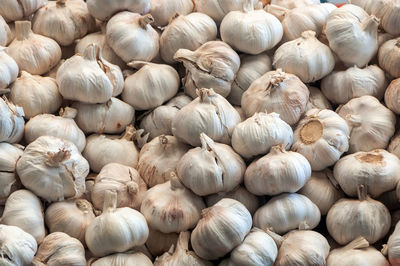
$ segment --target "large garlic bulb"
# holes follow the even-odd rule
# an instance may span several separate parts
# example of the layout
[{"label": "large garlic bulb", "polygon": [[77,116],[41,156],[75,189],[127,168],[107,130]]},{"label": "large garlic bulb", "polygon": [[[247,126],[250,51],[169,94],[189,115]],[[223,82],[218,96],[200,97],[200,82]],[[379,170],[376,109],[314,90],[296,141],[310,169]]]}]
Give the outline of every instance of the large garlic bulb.
[{"label": "large garlic bulb", "polygon": [[47,2],[47,0],[4,0],[0,6],[0,15],[8,22],[10,22],[27,18],[34,13],[41,7],[45,5]]},{"label": "large garlic bulb", "polygon": [[117,0],[113,1],[103,0],[87,0],[87,6],[89,11],[92,16],[99,20],[104,21],[110,18],[116,13],[120,11],[127,10],[135,13],[146,14],[150,9],[150,0]]},{"label": "large garlic bulb", "polygon": [[351,153],[361,151],[370,151],[376,149],[382,149],[386,148],[391,138],[395,132],[396,117],[394,113],[383,105],[373,96],[366,95],[361,97],[350,100],[348,103],[340,107],[336,112],[344,119],[345,119],[350,129],[349,152]]},{"label": "large garlic bulb", "polygon": [[8,48],[7,48],[0,46],[0,92],[1,92],[8,87],[11,83],[15,81],[17,77],[19,72],[19,68],[17,64],[13,58],[7,54],[7,52]]},{"label": "large garlic bulb", "polygon": [[308,102],[306,108],[306,112],[310,110],[315,108],[320,109],[327,109],[332,110],[332,105],[321,91],[321,90],[315,87],[309,86],[308,87],[310,94]]},{"label": "large garlic bulb", "polygon": [[349,149],[349,139],[350,131],[346,121],[333,111],[327,110],[311,109],[306,114],[304,118],[300,121],[295,130],[292,150],[301,154],[307,158],[313,171],[320,171],[333,164],[340,159],[341,155]]},{"label": "large garlic bulb", "polygon": [[398,95],[400,94],[400,78],[398,79],[394,79],[387,88],[385,92],[385,98],[384,96],[386,106],[391,110],[397,114],[400,114],[400,103]]},{"label": "large garlic bulb", "polygon": [[152,266],[153,264],[152,262],[144,253],[140,252],[129,252],[125,253],[116,253],[111,255],[96,259],[95,261],[90,261],[89,264],[91,266],[118,266],[122,265],[139,266]]},{"label": "large garlic bulb", "polygon": [[217,33],[217,27],[214,21],[208,16],[202,13],[195,12],[187,15],[180,15],[171,21],[160,36],[160,54],[162,59],[169,64],[174,63],[174,54],[180,49],[187,49],[193,51],[195,50],[205,43],[216,39]]},{"label": "large garlic bulb", "polygon": [[309,97],[309,90],[299,78],[295,75],[283,72],[281,69],[268,72],[253,82],[248,89],[248,90],[243,93],[241,104],[243,110],[248,118],[258,112],[274,112],[279,114],[281,119],[290,125],[294,125],[298,121],[305,110]]},{"label": "large garlic bulb", "polygon": [[197,97],[196,90],[203,88],[212,88],[217,93],[225,97],[228,96],[231,90],[231,85],[240,66],[240,58],[236,52],[226,43],[219,41],[209,41],[201,46],[193,52],[187,49],[179,49],[174,56],[174,60],[178,61],[183,63],[186,69],[186,75],[182,81],[184,87],[185,93],[189,95],[193,98]]},{"label": "large garlic bulb", "polygon": [[320,212],[317,206],[309,199],[306,196],[294,193],[283,193],[272,198],[263,206],[257,210],[253,218],[254,220],[254,226],[263,229],[272,228],[274,232],[281,234],[297,228],[302,229],[313,229],[319,224],[321,216]]},{"label": "large garlic bulb", "polygon": [[177,165],[176,168],[178,176],[184,185],[198,195],[203,196],[221,192],[228,192],[232,190],[242,182],[246,167],[245,163],[241,157],[229,146],[225,144],[215,142],[202,132],[199,136],[203,147],[197,147],[188,151],[180,160]]},{"label": "large garlic bulb", "polygon": [[149,251],[153,256],[158,256],[162,255],[166,252],[170,251],[171,246],[176,246],[179,235],[178,233],[172,233],[166,234],[161,232],[157,230],[155,230],[150,227],[149,228],[149,235],[145,245]]},{"label": "large garlic bulb", "polygon": [[329,42],[330,48],[336,53],[340,60],[349,65],[356,65],[359,67],[364,67],[374,56],[378,49],[378,31],[379,19],[372,15],[370,16],[361,8],[354,5],[348,4],[331,12],[331,13],[328,17],[326,25],[326,36]]},{"label": "large garlic bulb", "polygon": [[41,202],[39,198],[34,194],[28,190],[22,189],[14,192],[9,196],[6,202],[5,207],[3,214],[1,218],[1,223],[8,225],[17,226],[33,236],[39,245],[42,242],[46,234],[45,229],[44,222],[43,207]]},{"label": "large garlic bulb", "polygon": [[24,116],[24,112],[22,107],[17,106],[10,102],[9,102],[7,98],[3,97],[4,98],[0,98],[0,142],[18,143],[22,138],[24,131],[24,123],[25,125]]},{"label": "large garlic bulb", "polygon": [[204,259],[211,260],[219,258],[224,256],[241,243],[242,243],[245,237],[250,231],[252,224],[252,219],[250,214],[244,205],[237,201],[232,199],[221,199],[218,203],[202,211],[202,217],[193,231],[191,237],[191,245],[198,256]]},{"label": "large garlic bulb", "polygon": [[400,264],[400,222],[397,222],[394,231],[390,236],[388,240],[387,246],[388,250],[388,257],[391,264],[391,265],[395,266],[399,266]]},{"label": "large garlic bulb", "polygon": [[16,164],[19,159],[23,153],[23,151],[21,147],[4,142],[0,142],[0,187],[2,188],[0,191],[0,204],[4,204],[10,194],[16,190],[20,187],[20,182],[16,174]]},{"label": "large garlic bulb", "polygon": [[191,0],[154,0],[150,0],[150,11],[149,13],[153,16],[155,25],[162,27],[167,26],[173,17],[177,14],[182,15],[186,15],[192,12],[195,6],[195,2]]},{"label": "large garlic bulb", "polygon": [[114,51],[118,55],[127,63],[135,60],[150,61],[155,58],[159,51],[159,35],[156,30],[152,28],[150,24],[154,21],[153,17],[149,14],[142,16],[139,14],[125,11],[119,13],[111,18],[108,22],[106,31],[107,43]]},{"label": "large garlic bulb", "polygon": [[103,213],[92,222],[87,229],[85,237],[86,244],[94,256],[98,257],[107,255],[113,253],[126,251],[136,246],[144,245],[148,236],[149,230],[146,221],[143,215],[130,207],[116,208],[117,200],[117,193],[112,191],[106,191],[104,197]]},{"label": "large garlic bulb", "polygon": [[334,71],[323,79],[321,85],[321,89],[323,93],[332,103],[339,104],[344,104],[354,98],[369,95],[373,96],[380,100],[384,94],[387,86],[387,82],[384,71],[374,64],[361,69],[355,66],[343,71]]},{"label": "large garlic bulb", "polygon": [[25,187],[33,192],[38,196],[49,202],[57,201],[61,201],[65,199],[81,196],[85,190],[85,178],[89,172],[89,166],[88,162],[80,153],[77,148],[72,142],[55,137],[49,136],[41,136],[27,146],[23,154],[17,163],[17,171],[22,183]]},{"label": "large garlic bulb", "polygon": [[320,0],[271,0],[271,4],[281,6],[290,9],[296,8],[297,7],[308,6],[316,4],[320,4]]},{"label": "large garlic bulb", "polygon": [[0,46],[6,46],[11,42],[13,38],[13,34],[11,31],[9,26],[1,15],[0,16]]},{"label": "large garlic bulb", "polygon": [[379,62],[379,66],[386,71],[392,76],[395,78],[400,78],[400,62],[399,64],[400,56],[400,38],[396,38],[398,39],[394,39],[386,41],[379,49],[378,58]]},{"label": "large garlic bulb", "polygon": [[61,49],[57,42],[52,39],[32,32],[31,27],[31,21],[15,21],[15,30],[16,38],[12,41],[8,47],[7,53],[16,61],[20,70],[24,70],[34,75],[40,75],[50,71],[53,67],[57,65],[61,58]]},{"label": "large garlic bulb", "polygon": [[358,186],[358,199],[342,199],[333,205],[327,214],[326,225],[329,233],[337,243],[344,245],[352,241],[361,235],[371,244],[372,244],[384,237],[388,232],[390,228],[391,220],[390,214],[388,210],[381,202],[371,199],[367,194],[367,188],[363,185]]}]

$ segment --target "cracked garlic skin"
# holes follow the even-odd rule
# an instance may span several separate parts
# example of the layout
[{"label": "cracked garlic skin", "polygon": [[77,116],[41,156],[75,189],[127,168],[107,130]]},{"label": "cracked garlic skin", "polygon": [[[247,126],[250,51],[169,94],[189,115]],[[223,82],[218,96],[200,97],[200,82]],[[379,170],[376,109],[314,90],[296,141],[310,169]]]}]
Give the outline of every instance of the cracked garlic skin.
[{"label": "cracked garlic skin", "polygon": [[191,13],[194,9],[196,7],[198,11],[197,5],[195,6],[195,2],[191,0],[174,0],[170,1],[160,0],[150,0],[150,9],[149,13],[153,16],[155,25],[160,27],[164,27],[168,25],[168,24],[173,18],[177,14],[182,15],[186,15]]},{"label": "cracked garlic skin", "polygon": [[87,6],[90,14],[98,20],[105,21],[111,18],[115,13],[120,12],[126,10],[135,13],[146,14],[150,9],[150,0],[116,0],[112,1],[106,0],[87,0]]},{"label": "cracked garlic skin", "polygon": [[0,204],[4,205],[4,204],[11,193],[20,188],[21,185],[16,173],[16,164],[19,159],[23,153],[23,148],[18,145],[13,145],[6,142],[0,142],[0,187],[2,188],[0,191]]},{"label": "cracked garlic skin", "polygon": [[9,26],[1,15],[0,16],[0,46],[6,46],[11,42],[13,38],[13,34],[10,29]]},{"label": "cracked garlic skin", "polygon": [[8,48],[0,46],[0,92],[4,89],[5,89],[13,82],[17,79],[19,71],[19,69],[18,65],[12,57],[7,54],[7,52]]},{"label": "cracked garlic skin", "polygon": [[47,3],[47,0],[3,0],[0,6],[0,15],[8,22],[24,19],[28,18],[30,16]]},{"label": "cracked garlic skin", "polygon": [[118,253],[96,259],[94,262],[89,262],[89,266],[119,266],[123,265],[136,266],[152,266],[153,264],[151,260],[144,254],[141,252],[128,252],[124,253]]},{"label": "cracked garlic skin", "polygon": [[400,58],[400,38],[396,38],[398,39],[392,39],[387,41],[383,44],[380,46],[378,55],[379,65],[379,66],[387,72],[393,77],[396,78],[400,78],[400,62],[399,64]]},{"label": "cracked garlic skin", "polygon": [[393,232],[390,236],[388,240],[387,246],[388,250],[388,258],[391,265],[395,266],[399,266],[400,264],[400,222],[397,222],[397,223]]},{"label": "cracked garlic skin", "polygon": [[7,98],[3,96],[3,98],[0,98],[0,142],[17,143],[21,140],[24,133],[24,124],[25,126],[24,113],[23,108],[15,105],[13,103],[9,102]]}]

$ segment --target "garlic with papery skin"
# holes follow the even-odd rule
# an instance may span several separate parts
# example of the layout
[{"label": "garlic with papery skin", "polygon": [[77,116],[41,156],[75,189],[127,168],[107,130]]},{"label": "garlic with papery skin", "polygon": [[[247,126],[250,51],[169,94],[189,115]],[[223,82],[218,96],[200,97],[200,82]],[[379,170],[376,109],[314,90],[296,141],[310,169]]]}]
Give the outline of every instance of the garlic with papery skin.
[{"label": "garlic with papery skin", "polygon": [[149,230],[145,218],[141,213],[128,207],[116,208],[117,198],[117,193],[112,191],[105,191],[103,213],[92,222],[87,229],[85,237],[86,244],[95,257],[99,257],[118,252],[124,252],[136,246],[144,245],[148,236]]},{"label": "garlic with papery skin", "polygon": [[183,63],[186,69],[186,75],[182,81],[184,87],[185,93],[189,95],[193,98],[197,98],[196,90],[203,88],[212,88],[217,93],[224,97],[228,96],[231,90],[231,85],[240,66],[240,59],[237,53],[226,43],[219,41],[209,41],[201,46],[193,52],[187,49],[179,49],[174,56],[174,60],[178,61]]},{"label": "garlic with papery skin", "polygon": [[379,66],[386,71],[392,76],[395,78],[400,78],[400,62],[399,64],[400,56],[400,38],[395,39],[389,40],[382,45],[379,49],[378,58],[379,62]]},{"label": "garlic with papery skin", "polygon": [[363,185],[358,186],[358,199],[342,199],[333,205],[327,214],[326,225],[329,233],[337,243],[344,245],[352,241],[362,235],[371,245],[385,236],[388,232],[390,228],[391,219],[389,211],[381,202],[371,199],[367,194],[367,188]]},{"label": "garlic with papery skin", "polygon": [[153,16],[155,25],[162,27],[167,26],[170,20],[177,14],[181,15],[185,15],[190,14],[193,10],[195,6],[195,2],[191,0],[174,0],[170,1],[160,0],[150,0],[150,9],[149,13]]},{"label": "garlic with papery skin", "polygon": [[51,70],[61,60],[61,48],[54,40],[49,38],[32,32],[31,27],[31,21],[16,21],[15,26],[16,38],[12,41],[8,47],[7,53],[16,61],[20,70],[24,70],[34,75],[41,75]]},{"label": "garlic with papery skin", "polygon": [[18,76],[19,68],[17,64],[13,58],[6,53],[8,52],[5,52],[9,49],[1,46],[0,47],[0,93],[2,93],[4,89],[6,89],[11,83],[15,81]]},{"label": "garlic with papery skin", "polygon": [[388,240],[387,246],[388,250],[388,256],[390,264],[394,266],[399,266],[400,264],[400,249],[399,251],[400,245],[400,222],[397,222],[394,231],[390,236]]},{"label": "garlic with papery skin", "polygon": [[129,252],[125,253],[118,253],[96,259],[94,262],[89,261],[89,266],[117,266],[121,265],[140,266],[152,266],[153,264],[151,260],[144,254],[141,252],[134,252],[132,253]]},{"label": "garlic with papery skin", "polygon": [[252,224],[252,219],[250,214],[244,205],[235,200],[226,198],[221,200],[211,207],[207,208],[202,211],[202,217],[193,231],[191,237],[191,245],[198,256],[204,259],[211,260],[219,258],[224,256],[241,243],[242,243],[245,237],[250,231]]},{"label": "garlic with papery skin", "polygon": [[2,16],[0,14],[0,46],[6,46],[12,41],[13,37],[12,35],[13,35],[8,25]]},{"label": "garlic with papery skin", "polygon": [[399,159],[400,157],[400,132],[397,132],[395,136],[392,138],[390,143],[387,149],[390,153],[395,154]]},{"label": "garlic with papery skin", "polygon": [[87,6],[89,11],[92,16],[99,20],[103,21],[107,20],[111,17],[116,13],[120,11],[127,10],[135,13],[146,14],[150,9],[150,0],[118,0],[114,1],[102,0],[87,0]]},{"label": "garlic with papery skin", "polygon": [[376,65],[371,65],[361,69],[356,66],[348,68],[347,70],[341,71],[334,71],[323,79],[321,85],[321,89],[323,93],[332,103],[343,104],[354,98],[366,95],[370,95],[375,97],[380,100],[384,95],[387,84],[387,80],[385,76],[385,72]]},{"label": "garlic with papery skin", "polygon": [[272,228],[274,232],[281,234],[297,228],[302,229],[313,229],[319,224],[321,216],[320,212],[317,206],[309,199],[306,196],[294,193],[283,193],[272,198],[263,206],[257,210],[253,218],[255,226],[262,229]]},{"label": "garlic with papery skin", "polygon": [[286,8],[291,9],[298,7],[307,6],[316,4],[320,4],[320,0],[271,0],[271,4],[281,6]]},{"label": "garlic with papery skin", "polygon": [[258,112],[274,112],[279,114],[281,119],[290,125],[294,125],[298,121],[305,110],[309,97],[309,90],[299,78],[295,75],[283,72],[281,69],[265,73],[264,75],[254,81],[247,90],[243,94],[241,104],[244,111],[248,118]]},{"label": "garlic with papery skin", "polygon": [[0,187],[2,188],[0,191],[0,204],[4,204],[10,194],[16,190],[21,186],[16,174],[16,163],[23,153],[22,147],[4,142],[0,142]]},{"label": "garlic with papery skin", "polygon": [[38,196],[49,202],[60,201],[70,198],[81,196],[85,190],[85,178],[89,172],[89,165],[86,159],[82,157],[76,146],[72,142],[54,137],[50,136],[41,136],[27,146],[17,164],[17,172],[24,186],[32,191]]},{"label": "garlic with papery skin", "polygon": [[246,167],[245,163],[241,157],[228,145],[220,143],[216,143],[205,134],[201,132],[200,138],[203,147],[198,147],[190,150],[181,158],[176,167],[178,177],[184,185],[198,195],[204,196],[220,192],[228,192],[232,190],[242,182]]},{"label": "garlic with papery skin", "polygon": [[133,61],[150,61],[155,58],[159,51],[159,35],[156,30],[152,28],[150,24],[154,21],[153,17],[149,14],[142,16],[139,14],[125,11],[117,14],[110,19],[107,24],[106,33],[107,43],[114,51],[121,58],[127,63]]},{"label": "garlic with papery skin", "polygon": [[2,4],[0,7],[0,15],[8,22],[10,22],[27,18],[34,13],[41,7],[45,5],[47,2],[47,0],[4,0],[3,2],[2,0]]},{"label": "garlic with papery skin", "polygon": [[7,98],[3,96],[0,100],[0,142],[18,143],[22,138],[24,131],[24,126],[25,122],[23,117],[24,113],[23,108],[15,105],[13,103],[9,102]]},{"label": "garlic with papery skin", "polygon": [[373,96],[366,95],[361,97],[353,99],[344,105],[338,108],[337,112],[348,124],[350,129],[349,152],[351,153],[361,151],[370,151],[376,149],[382,149],[386,148],[391,138],[395,132],[396,117],[394,113],[383,105]]},{"label": "garlic with papery skin", "polygon": [[340,159],[341,155],[349,149],[349,139],[350,131],[346,121],[333,111],[327,110],[311,109],[306,113],[304,118],[299,122],[294,132],[294,139],[293,141],[292,150],[298,152],[308,159],[309,162],[313,171],[320,171],[333,164]]},{"label": "garlic with papery skin", "polygon": [[1,218],[1,223],[8,225],[17,226],[33,236],[36,240],[39,245],[42,242],[46,234],[45,230],[44,221],[43,208],[42,204],[40,200],[36,195],[29,191],[24,189],[22,189],[14,192],[9,196],[6,202],[5,207],[3,214]]},{"label": "garlic with papery skin", "polygon": [[400,93],[400,78],[398,79],[394,79],[387,88],[385,92],[385,98],[384,96],[386,106],[391,110],[397,114],[400,114],[400,101],[398,100],[398,96]]},{"label": "garlic with papery skin", "polygon": [[166,234],[161,232],[157,230],[155,230],[150,227],[149,228],[149,235],[145,245],[153,256],[159,256],[170,250],[171,246],[176,246],[176,245],[179,235],[178,233],[172,233]]},{"label": "garlic with papery skin", "polygon": [[327,109],[332,110],[332,105],[321,91],[321,90],[315,87],[308,86],[308,87],[310,93],[309,100],[306,107],[306,112],[310,110],[315,108],[320,109]]}]

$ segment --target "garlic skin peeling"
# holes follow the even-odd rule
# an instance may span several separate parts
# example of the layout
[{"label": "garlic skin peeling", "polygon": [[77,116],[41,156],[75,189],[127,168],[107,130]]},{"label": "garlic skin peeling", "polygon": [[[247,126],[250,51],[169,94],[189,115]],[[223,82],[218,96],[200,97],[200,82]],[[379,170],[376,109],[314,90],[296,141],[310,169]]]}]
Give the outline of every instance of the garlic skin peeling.
[{"label": "garlic skin peeling", "polygon": [[0,191],[0,204],[4,204],[11,193],[18,189],[21,185],[16,173],[16,164],[19,159],[23,153],[23,147],[17,145],[13,145],[6,142],[0,142],[0,187],[2,188]]},{"label": "garlic skin peeling", "polygon": [[4,0],[3,2],[2,0],[2,4],[0,7],[0,15],[8,22],[10,22],[27,18],[34,13],[41,7],[45,5],[47,2],[47,0]]},{"label": "garlic skin peeling", "polygon": [[113,1],[105,0],[87,0],[87,6],[89,11],[92,16],[99,20],[103,21],[107,20],[111,17],[116,13],[120,11],[127,10],[131,12],[136,13],[145,14],[149,12],[150,8],[150,0],[117,0]]},{"label": "garlic skin peeling", "polygon": [[10,102],[9,102],[7,98],[3,96],[3,98],[0,98],[0,142],[17,143],[21,140],[24,133],[24,123],[25,125],[24,116],[24,112],[22,107],[17,106]]},{"label": "garlic skin peeling", "polygon": [[2,16],[0,14],[0,46],[6,46],[11,42],[13,38],[13,34],[10,29],[8,25]]},{"label": "garlic skin peeling", "polygon": [[8,48],[0,46],[0,91],[1,93],[5,89],[13,82],[17,79],[19,71],[19,68],[17,64],[13,58],[7,54],[7,52]]},{"label": "garlic skin peeling", "polygon": [[390,74],[392,77],[396,78],[400,78],[400,62],[399,64],[400,56],[400,38],[396,38],[398,39],[394,39],[386,41],[385,43],[380,46],[378,56],[379,63],[380,67]]},{"label": "garlic skin peeling", "polygon": [[93,262],[89,261],[88,265],[93,266],[118,266],[122,265],[139,266],[152,266],[153,264],[151,260],[144,254],[140,252],[128,253],[130,252],[126,253],[118,253],[107,256],[97,259]]},{"label": "garlic skin peeling", "polygon": [[176,14],[185,15],[190,14],[194,10],[195,6],[195,2],[191,0],[174,0],[170,1],[160,0],[150,0],[150,9],[149,13],[153,16],[155,25],[162,27],[167,26],[168,24],[173,18]]}]

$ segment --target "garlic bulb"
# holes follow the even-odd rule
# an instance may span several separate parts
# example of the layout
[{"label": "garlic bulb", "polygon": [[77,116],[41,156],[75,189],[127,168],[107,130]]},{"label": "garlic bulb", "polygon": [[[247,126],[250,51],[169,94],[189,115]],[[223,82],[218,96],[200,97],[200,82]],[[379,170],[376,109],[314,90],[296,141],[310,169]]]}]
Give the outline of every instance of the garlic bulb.
[{"label": "garlic bulb", "polygon": [[170,20],[177,14],[181,15],[185,15],[190,14],[193,10],[195,6],[195,2],[191,0],[174,0],[170,1],[160,0],[150,0],[150,11],[149,13],[153,16],[155,25],[162,27],[167,26]]},{"label": "garlic bulb", "polygon": [[362,235],[371,245],[385,236],[388,232],[390,228],[391,219],[389,211],[381,202],[371,199],[367,194],[367,188],[363,185],[358,186],[358,199],[342,199],[333,205],[327,214],[326,225],[329,233],[337,243],[344,245],[352,241]]},{"label": "garlic bulb", "polygon": [[97,257],[104,256],[113,253],[126,251],[136,246],[143,245],[146,241],[149,231],[146,221],[143,215],[137,211],[128,207],[116,208],[117,200],[117,193],[112,191],[106,191],[104,200],[103,213],[92,222],[87,229],[85,237],[86,243],[90,251]]},{"label": "garlic bulb", "polygon": [[10,56],[16,61],[20,70],[24,70],[34,75],[40,75],[50,71],[53,67],[57,65],[61,58],[61,49],[57,42],[52,39],[32,32],[31,27],[31,21],[15,21],[15,31],[16,37],[10,44],[7,51]]},{"label": "garlic bulb", "polygon": [[[397,211],[398,207],[398,203],[399,201],[396,194],[396,189],[389,191],[382,194],[378,197],[375,199],[381,202],[387,207],[390,212],[391,210],[392,219],[391,228],[395,228],[394,227],[393,221],[396,220],[396,223],[399,219],[400,221],[400,211],[398,212]],[[397,219],[397,213],[399,216]]]},{"label": "garlic bulb", "polygon": [[175,53],[181,48],[193,51],[195,50],[205,43],[216,39],[217,33],[217,27],[214,21],[208,15],[201,13],[196,12],[186,15],[180,15],[171,21],[162,33],[160,37],[160,53],[161,57],[165,62],[170,64],[175,62],[174,57]]},{"label": "garlic bulb", "polygon": [[61,265],[59,264],[65,265],[86,266],[85,250],[81,242],[74,238],[69,236],[62,232],[55,232],[46,236],[43,242],[39,247],[33,263],[35,265],[40,264],[38,265],[54,266]]},{"label": "garlic bulb", "polygon": [[146,14],[150,9],[150,0],[117,0],[113,1],[103,0],[87,0],[87,6],[89,11],[92,16],[99,20],[104,21],[110,18],[116,13],[120,11],[127,10],[135,13]]},{"label": "garlic bulb", "polygon": [[170,250],[171,246],[176,246],[176,245],[179,235],[178,233],[172,233],[166,234],[159,231],[155,230],[150,227],[149,228],[149,234],[148,238],[146,242],[146,246],[150,252],[153,256],[159,256]]},{"label": "garlic bulb", "polygon": [[388,240],[387,246],[388,250],[388,255],[389,261],[391,265],[396,266],[400,265],[400,251],[399,253],[400,240],[399,235],[400,237],[399,231],[400,233],[400,222],[397,222],[394,231],[390,236]]},{"label": "garlic bulb", "polygon": [[72,142],[55,137],[49,136],[41,136],[27,146],[21,158],[18,160],[16,169],[22,183],[25,187],[33,192],[38,196],[49,202],[60,201],[70,198],[81,196],[85,190],[85,178],[89,172],[89,165],[86,159],[82,157],[76,146]]},{"label": "garlic bulb", "polygon": [[241,183],[246,169],[246,165],[242,158],[229,146],[225,144],[215,142],[202,132],[200,136],[202,147],[197,147],[188,151],[180,160],[176,167],[178,177],[186,187],[190,189],[197,195],[204,196],[220,192],[228,192],[232,190]]},{"label": "garlic bulb", "polygon": [[19,69],[18,65],[12,57],[8,55],[6,51],[9,49],[1,46],[0,47],[0,92],[1,92],[8,87],[11,83],[15,81],[18,75]]},{"label": "garlic bulb", "polygon": [[107,24],[106,33],[107,43],[114,51],[118,55],[127,63],[133,61],[150,61],[155,58],[159,51],[159,35],[156,30],[152,28],[150,24],[154,21],[153,17],[149,14],[142,16],[139,14],[125,11],[117,14],[110,19]]},{"label": "garlic bulb", "polygon": [[133,68],[138,69],[138,71],[126,78],[122,95],[123,101],[133,106],[135,110],[148,110],[159,106],[176,95],[179,89],[180,82],[178,73],[173,67],[163,64],[157,64],[140,61],[136,61],[127,64]]},{"label": "garlic bulb", "polygon": [[133,126],[128,126],[125,133],[121,136],[111,135],[104,135],[94,134],[88,137],[86,146],[82,154],[89,161],[90,167],[94,172],[99,173],[104,166],[110,163],[117,163],[136,168],[138,162],[139,152],[132,140],[132,138],[135,134],[135,130]]},{"label": "garlic bulb", "polygon": [[250,231],[252,224],[252,219],[250,214],[244,205],[237,201],[232,199],[221,199],[220,201],[211,207],[207,208],[202,211],[202,217],[193,231],[191,237],[191,245],[198,256],[204,259],[211,260],[219,258],[224,256],[241,243],[242,243],[245,237]]},{"label": "garlic bulb", "polygon": [[236,75],[231,87],[231,91],[227,98],[229,102],[236,105],[240,105],[241,103],[242,94],[246,91],[253,81],[260,77],[267,72],[272,70],[272,66],[270,57],[266,53],[262,53],[257,55],[249,55],[243,54],[240,56],[241,64],[239,69]]},{"label": "garlic bulb", "polygon": [[387,80],[385,76],[385,72],[376,65],[371,65],[361,69],[355,66],[343,71],[334,71],[323,79],[321,85],[321,89],[323,93],[332,103],[343,104],[354,98],[366,95],[370,95],[375,97],[380,100],[384,95],[387,84]]},{"label": "garlic bulb", "polygon": [[390,153],[395,154],[399,159],[400,157],[400,132],[397,132],[395,136],[392,138],[390,143],[387,149]]},{"label": "garlic bulb", "polygon": [[179,49],[174,56],[174,60],[178,61],[183,63],[186,69],[186,75],[182,81],[184,87],[185,93],[189,95],[193,98],[197,98],[196,91],[197,89],[206,88],[212,88],[217,93],[224,97],[228,96],[231,90],[231,85],[240,66],[240,59],[237,53],[226,43],[219,41],[209,41],[201,46],[193,52],[187,49]]},{"label": "garlic bulb", "polygon": [[5,208],[1,219],[1,223],[7,225],[17,226],[33,236],[39,245],[42,242],[46,234],[44,224],[43,207],[40,199],[28,190],[22,189],[14,192],[9,196],[5,204]]},{"label": "garlic bulb", "polygon": [[400,79],[394,79],[387,88],[385,94],[385,98],[384,96],[386,106],[391,110],[397,114],[399,114],[400,112],[400,100],[399,102],[398,97],[400,90]]},{"label": "garlic bulb", "polygon": [[13,35],[8,25],[2,16],[0,14],[0,46],[7,46],[12,40],[13,39]]},{"label": "garlic bulb", "polygon": [[315,108],[320,109],[327,109],[332,110],[332,105],[321,91],[321,90],[315,87],[309,86],[308,87],[310,93],[309,98],[309,100],[306,107],[306,112],[310,110]]},{"label": "garlic bulb", "polygon": [[38,34],[51,38],[56,41],[61,45],[66,46],[73,44],[74,40],[82,37],[95,28],[95,20],[89,13],[86,3],[82,0],[59,0],[55,1],[51,1],[37,11],[33,19],[33,31]]},{"label": "garlic bulb", "polygon": [[41,7],[45,5],[47,2],[47,0],[4,0],[3,2],[2,0],[2,4],[0,7],[0,15],[8,22],[10,22],[27,18],[34,13]]},{"label": "garlic bulb", "polygon": [[218,94],[212,89],[207,89],[203,88],[198,90],[197,93],[199,97],[178,111],[172,122],[172,132],[178,139],[193,146],[201,146],[200,136],[201,132],[205,134],[215,141],[227,144],[231,143],[231,138],[234,128],[241,120],[239,113],[233,108],[225,98]]},{"label": "garlic bulb", "polygon": [[62,101],[62,97],[59,92],[57,84],[55,79],[48,77],[44,77],[37,75],[32,75],[25,71],[21,71],[21,74],[11,86],[10,100],[19,106],[23,107],[26,118],[31,118],[39,114],[52,113],[56,112],[60,108]]},{"label": "garlic bulb", "polygon": [[400,78],[400,62],[399,64],[400,56],[400,38],[395,39],[389,40],[382,45],[379,49],[378,58],[379,62],[379,66],[386,71],[392,76],[395,78]]},{"label": "garlic bulb", "polygon": [[361,97],[350,100],[348,103],[340,107],[337,112],[348,124],[350,129],[349,152],[351,153],[361,151],[370,151],[374,149],[382,149],[386,148],[391,138],[395,132],[396,117],[394,113],[383,105],[373,96],[366,95]]},{"label": "garlic bulb", "polygon": [[379,19],[372,15],[370,16],[361,8],[354,5],[348,4],[331,12],[326,23],[326,35],[331,49],[336,53],[340,60],[349,65],[356,65],[359,67],[364,67],[374,56],[378,49],[378,33]]},{"label": "garlic bulb", "polygon": [[104,195],[105,191],[110,190],[117,192],[117,207],[128,207],[139,210],[144,196],[147,190],[146,184],[135,169],[131,167],[116,163],[109,163],[102,168],[100,172],[96,177],[94,185],[92,189],[91,198],[93,204],[96,209],[101,210],[104,203]]},{"label": "garlic bulb", "polygon": [[139,159],[137,169],[141,176],[149,187],[152,187],[158,184],[162,184],[170,180],[170,176],[172,172],[175,172],[175,169],[179,161],[189,149],[189,146],[177,140],[175,136],[161,135],[143,146],[139,154]]},{"label": "garlic bulb", "polygon": [[244,0],[243,11],[230,11],[223,19],[220,26],[220,32],[222,40],[233,47],[234,49],[244,53],[256,55],[273,48],[273,47],[279,43],[283,35],[283,29],[281,24],[277,18],[261,9],[262,10],[254,10],[253,1],[251,0]]},{"label": "garlic bulb", "polygon": [[280,68],[278,70],[265,73],[264,75],[254,81],[250,86],[247,91],[244,92],[242,98],[242,108],[248,118],[258,112],[275,112],[279,114],[281,119],[290,125],[294,125],[298,121],[305,110],[309,97],[309,90],[296,75],[283,72]]},{"label": "garlic bulb", "polygon": [[271,0],[271,4],[281,6],[290,9],[296,8],[297,7],[308,6],[316,4],[320,4],[320,0]]},{"label": "garlic bulb", "polygon": [[255,226],[262,229],[272,228],[274,232],[281,234],[297,228],[302,229],[313,229],[319,224],[321,216],[318,207],[310,200],[305,196],[294,193],[283,193],[272,198],[263,206],[257,210],[253,218]]},{"label": "garlic bulb", "polygon": [[123,78],[122,73],[119,67],[108,62],[102,58],[100,47],[95,44],[90,44],[85,50],[83,56],[78,54],[66,60],[60,67],[57,73],[57,82],[59,86],[59,90],[64,99],[74,100],[86,103],[105,103],[113,96],[119,95],[123,89]]},{"label": "garlic bulb", "polygon": [[24,116],[24,112],[22,107],[17,106],[12,103],[8,101],[8,99],[3,96],[3,98],[0,98],[0,142],[18,143],[22,138],[24,131],[24,126],[25,122],[23,116]]},{"label": "garlic bulb", "polygon": [[306,113],[304,118],[299,122],[294,132],[294,138],[292,148],[292,150],[298,152],[308,159],[309,162],[313,171],[320,171],[332,165],[340,159],[341,155],[349,149],[349,139],[350,131],[346,121],[333,111],[327,110],[311,109]]},{"label": "garlic bulb", "polygon": [[23,151],[21,147],[4,142],[0,142],[0,187],[2,188],[0,191],[0,204],[4,204],[7,199],[11,193],[20,188],[20,184],[18,177],[17,179],[16,170],[16,164],[19,159],[23,153]]},{"label": "garlic bulb", "polygon": [[132,253],[128,252],[129,253],[118,253],[97,259],[93,262],[89,262],[89,264],[87,265],[94,266],[118,266],[122,265],[139,266],[152,266],[153,264],[151,260],[144,254],[141,252],[136,252]]}]

